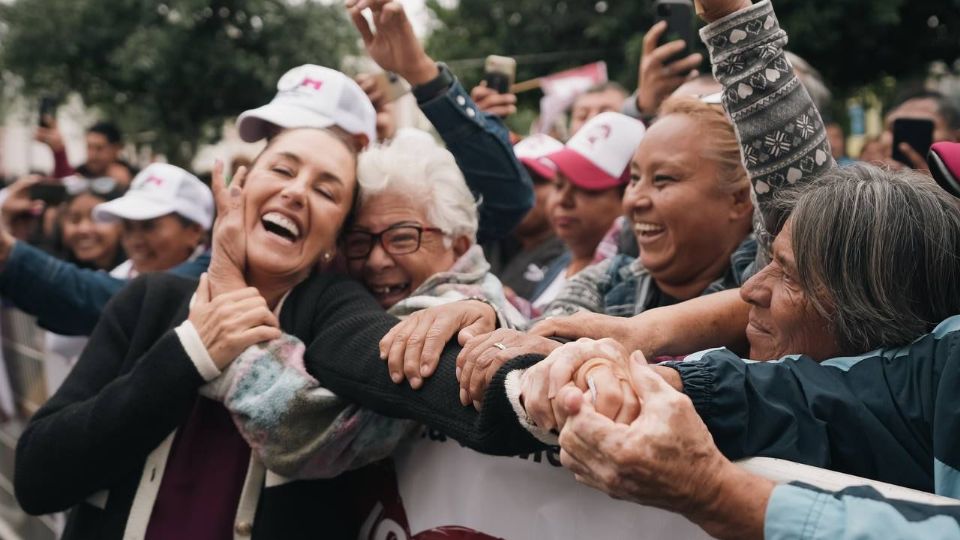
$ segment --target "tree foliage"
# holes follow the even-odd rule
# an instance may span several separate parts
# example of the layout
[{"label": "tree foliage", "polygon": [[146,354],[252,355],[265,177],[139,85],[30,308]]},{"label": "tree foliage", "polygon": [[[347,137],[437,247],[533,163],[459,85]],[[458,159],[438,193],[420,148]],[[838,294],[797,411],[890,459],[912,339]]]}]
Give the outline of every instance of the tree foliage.
[{"label": "tree foliage", "polygon": [[[642,35],[653,23],[653,0],[629,1],[562,0],[554,2],[539,0],[460,0],[452,7],[446,7],[437,0],[429,0],[428,5],[437,17],[437,27],[429,41],[429,49],[441,59],[482,58],[488,54],[520,55],[518,75],[521,79],[538,76],[576,65],[602,59],[607,61],[611,77],[631,87],[635,85]],[[781,23],[790,35],[790,49],[804,57],[820,70],[834,90],[841,94],[890,76],[904,79],[922,74],[929,62],[940,59],[951,65],[960,55],[960,0],[773,0]],[[524,61],[524,54],[561,52]],[[478,77],[478,69],[467,73]]]},{"label": "tree foliage", "polygon": [[104,115],[117,121],[128,132],[152,140],[153,147],[181,165],[188,163],[198,143],[216,140],[224,119],[271,99],[277,79],[285,70],[305,62],[338,66],[343,55],[353,52],[357,41],[342,7],[306,2],[293,5],[284,0],[166,0],[159,2],[136,0],[18,0],[10,5],[0,5],[0,67],[22,78],[26,95],[79,93],[87,105],[100,109]]}]

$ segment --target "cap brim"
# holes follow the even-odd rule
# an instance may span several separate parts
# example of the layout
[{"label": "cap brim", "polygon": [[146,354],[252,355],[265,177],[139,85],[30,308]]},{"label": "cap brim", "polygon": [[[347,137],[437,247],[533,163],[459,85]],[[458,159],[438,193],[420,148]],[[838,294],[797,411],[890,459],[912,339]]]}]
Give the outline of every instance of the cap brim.
[{"label": "cap brim", "polygon": [[542,178],[551,182],[556,181],[556,170],[552,167],[552,163],[546,163],[542,162],[536,158],[530,157],[519,158],[519,161],[534,174]]},{"label": "cap brim", "polygon": [[320,129],[329,127],[335,124],[332,119],[300,107],[275,103],[271,103],[255,109],[246,111],[238,117],[237,126],[241,139],[246,142],[256,142],[267,137],[279,129],[308,128],[315,128]]},{"label": "cap brim", "polygon": [[621,176],[617,177],[612,176],[576,151],[569,148],[565,148],[541,158],[555,165],[556,169],[572,182],[576,186],[589,191],[602,191],[625,184],[628,178],[628,173],[626,169]]},{"label": "cap brim", "polygon": [[123,219],[137,221],[151,220],[177,211],[168,203],[160,202],[147,197],[139,196],[135,193],[129,193],[117,199],[97,205],[93,210],[93,220],[100,222],[115,222]]}]

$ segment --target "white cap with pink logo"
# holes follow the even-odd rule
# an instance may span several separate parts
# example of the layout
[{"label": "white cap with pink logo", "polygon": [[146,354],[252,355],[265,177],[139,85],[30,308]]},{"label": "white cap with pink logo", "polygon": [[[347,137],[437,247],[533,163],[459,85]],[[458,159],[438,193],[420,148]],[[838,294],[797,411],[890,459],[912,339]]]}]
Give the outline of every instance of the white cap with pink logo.
[{"label": "white cap with pink logo", "polygon": [[514,145],[514,151],[518,160],[534,174],[552,182],[556,179],[556,169],[552,163],[540,161],[544,157],[564,148],[563,143],[545,134],[534,134],[520,141]]},{"label": "white cap with pink logo", "polygon": [[214,199],[210,188],[195,176],[185,170],[170,164],[154,163],[142,170],[133,180],[130,188],[122,197],[97,205],[92,212],[94,220],[102,222],[112,222],[120,220],[145,221],[175,213],[202,226],[207,231],[212,226],[214,215]]},{"label": "white cap with pink logo", "polygon": [[598,115],[588,121],[566,144],[564,148],[540,158],[541,162],[551,165],[577,186],[587,191],[602,191],[625,184],[629,179],[629,165],[645,133],[645,125],[640,121],[622,114],[613,112],[606,112]]},{"label": "white cap with pink logo", "polygon": [[306,64],[292,69],[285,73],[277,83],[278,92],[270,103],[261,107],[246,111],[238,117],[237,124],[240,136],[245,142],[254,142],[273,134],[278,126],[282,129],[305,128],[324,128],[336,126],[353,135],[365,135],[369,143],[376,140],[376,111],[366,94],[357,83],[339,71],[312,64]]}]

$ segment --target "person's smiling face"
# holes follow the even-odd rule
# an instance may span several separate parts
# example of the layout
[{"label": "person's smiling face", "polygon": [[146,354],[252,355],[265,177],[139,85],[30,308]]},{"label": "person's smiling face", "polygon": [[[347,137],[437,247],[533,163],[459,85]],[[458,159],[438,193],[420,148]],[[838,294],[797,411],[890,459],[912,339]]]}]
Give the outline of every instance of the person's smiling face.
[{"label": "person's smiling face", "polygon": [[247,239],[247,270],[272,279],[280,279],[295,284],[307,276],[323,253],[334,249],[337,236],[352,206],[356,184],[356,161],[352,152],[332,134],[319,129],[295,129],[282,133],[274,138],[252,166],[244,185]]},{"label": "person's smiling face", "polygon": [[[351,275],[360,280],[385,309],[408,297],[432,275],[449,270],[470,244],[469,240],[464,237],[449,241],[442,232],[431,230],[422,230],[419,249],[408,253],[389,253],[379,241],[373,244],[368,255],[362,258],[349,258],[350,246],[355,235],[357,243],[369,241],[369,236],[362,233],[381,234],[390,229],[403,236],[395,238],[398,246],[402,242],[409,242],[409,246],[415,246],[416,230],[410,227],[425,229],[436,228],[428,221],[423,205],[402,194],[392,193],[382,193],[371,197],[364,202],[350,231],[346,236],[348,265]],[[389,242],[389,236],[382,242]]]},{"label": "person's smiling face", "polygon": [[741,287],[741,296],[751,307],[746,333],[750,344],[750,358],[757,360],[771,360],[794,354],[803,354],[820,361],[842,354],[842,349],[829,321],[811,303],[810,292],[803,289],[798,278],[791,238],[792,222],[788,221],[773,243],[773,260]]}]

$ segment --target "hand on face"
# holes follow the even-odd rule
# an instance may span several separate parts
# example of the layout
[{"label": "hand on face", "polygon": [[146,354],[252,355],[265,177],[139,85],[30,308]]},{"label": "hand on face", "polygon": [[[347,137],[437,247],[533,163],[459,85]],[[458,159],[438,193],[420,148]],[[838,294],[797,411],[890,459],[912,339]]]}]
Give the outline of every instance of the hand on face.
[{"label": "hand on face", "polygon": [[208,273],[212,294],[216,297],[227,292],[237,290],[246,287],[245,277],[246,263],[246,229],[244,225],[244,210],[245,202],[243,187],[247,172],[246,167],[240,167],[228,188],[224,176],[224,164],[218,160],[214,166],[211,185],[217,209],[217,217],[213,227],[212,252]]},{"label": "hand on face", "polygon": [[[563,345],[555,350],[545,359],[524,372],[521,378],[521,398],[526,413],[537,426],[547,430],[561,429],[566,421],[566,413],[557,398],[562,388],[572,388],[579,392],[592,391],[589,387],[577,388],[577,371],[588,362],[598,359],[604,359],[616,364],[625,365],[628,357],[626,349],[616,341],[607,338],[598,341],[585,339]],[[622,396],[623,389],[615,372],[611,372],[616,383],[596,388],[598,401],[603,399],[605,411],[615,409],[614,418],[619,413],[620,405],[629,402],[631,398]],[[598,382],[604,383],[612,381],[610,377],[604,374]],[[585,387],[588,379],[584,376],[579,380]]]},{"label": "hand on face", "polygon": [[[427,55],[415,34],[401,3],[395,0],[346,0],[346,5],[354,24],[359,31],[369,54],[373,60],[385,70],[395,72],[414,86],[423,84],[435,78],[439,73],[436,63]],[[368,8],[372,10],[375,32],[361,12]]]},{"label": "hand on face", "polygon": [[460,400],[463,405],[473,404],[478,410],[482,405],[483,395],[492,378],[505,363],[514,358],[527,354],[540,354],[547,355],[560,346],[558,342],[510,329],[499,329],[492,332],[478,335],[467,341],[457,359],[457,376],[460,383]]},{"label": "hand on face", "polygon": [[652,27],[644,37],[642,58],[639,71],[637,105],[641,112],[648,115],[656,114],[662,102],[684,83],[697,77],[699,73],[696,69],[704,58],[698,52],[678,60],[672,60],[672,57],[683,50],[686,44],[681,40],[658,46],[659,41],[667,29],[667,22],[661,21]]},{"label": "hand on face", "polygon": [[422,385],[423,379],[432,375],[435,371],[446,343],[456,335],[462,345],[475,335],[490,333],[497,325],[497,314],[487,303],[472,300],[455,302],[422,310],[412,314],[392,328],[380,341],[380,356],[387,361],[392,381],[399,384],[406,378],[413,389],[419,389]]},{"label": "hand on face", "polygon": [[278,319],[268,307],[266,302],[257,289],[250,287],[228,291],[214,298],[211,291],[212,285],[207,274],[202,274],[187,320],[192,323],[217,368],[221,370],[227,366],[247,348],[255,344],[279,338],[281,334]]}]

